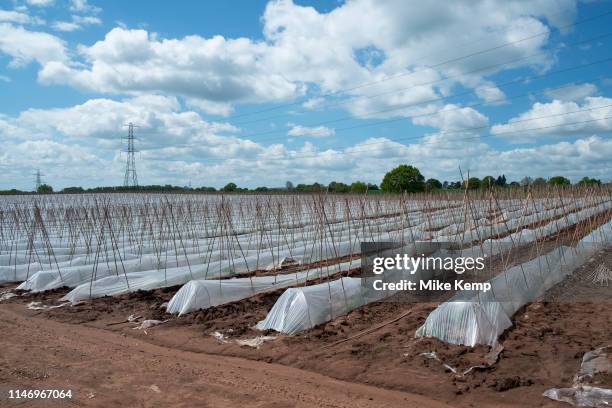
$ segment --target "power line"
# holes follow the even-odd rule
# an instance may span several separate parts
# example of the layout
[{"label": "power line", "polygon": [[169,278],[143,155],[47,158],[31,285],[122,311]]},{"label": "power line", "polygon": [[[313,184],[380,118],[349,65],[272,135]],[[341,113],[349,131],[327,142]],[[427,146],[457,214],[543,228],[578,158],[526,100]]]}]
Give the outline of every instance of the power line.
[{"label": "power line", "polygon": [[[461,141],[486,138],[529,131],[550,129],[580,124],[592,123],[608,119],[612,119],[611,115],[606,117],[590,120],[567,123],[556,125],[532,128],[516,130],[517,131],[496,132],[495,134],[471,136],[471,137],[453,139],[455,141]],[[287,157],[244,158],[212,158],[207,160],[217,160],[264,161],[283,161],[306,158],[315,158],[326,152],[319,152],[319,153],[308,155],[295,155]],[[607,105],[592,108],[577,110],[560,114],[549,115],[515,121],[511,124],[521,123],[554,117],[561,117],[577,113],[597,110],[612,107],[612,103]],[[481,126],[444,131],[436,132],[436,135],[459,133],[469,132],[491,128],[496,125]],[[393,138],[378,142],[365,143],[358,146],[361,147],[383,144],[389,142],[398,142],[409,140],[418,140],[424,136],[417,137]],[[354,149],[340,153],[352,155],[352,154],[371,151],[368,147],[367,149]],[[430,143],[425,142],[418,145],[436,144],[440,142]]]},{"label": "power line", "polygon": [[[445,81],[470,75],[475,73],[488,71],[492,69],[508,65],[512,65],[517,62],[548,54],[553,51],[569,48],[600,40],[612,36],[612,32],[600,35],[576,42],[561,45],[555,48],[540,52],[516,59],[512,59],[502,63],[498,63],[482,67],[466,72],[455,75],[445,77],[437,80],[425,82],[372,95],[363,95],[353,96],[347,99],[327,104],[323,107],[328,108],[341,106],[357,100],[367,100],[374,99],[379,97],[406,91],[418,87],[437,84]],[[406,105],[400,105],[403,107],[414,106],[464,95],[470,94],[476,92],[473,90],[469,90],[460,93],[427,101],[422,101],[413,103]],[[241,122],[233,123],[236,125],[242,125],[260,122],[275,119],[281,117],[292,116],[287,113]],[[386,110],[362,114],[361,116],[367,116],[379,113],[383,113],[394,110],[399,109],[397,106]],[[509,84],[503,83],[492,86],[484,86],[480,88],[490,88],[492,89]],[[523,78],[518,80],[510,81],[512,83],[522,81],[526,78]],[[548,76],[550,72],[541,75]],[[585,64],[585,66],[590,66],[590,64]],[[349,118],[354,118],[354,116],[349,116]],[[306,125],[309,126],[317,126],[315,125]],[[606,63],[609,59],[604,61]]]},{"label": "power line", "polygon": [[[612,14],[612,11],[606,11],[606,12],[571,23],[566,25],[551,29],[529,36],[517,40],[504,43],[465,55],[443,61],[427,67],[413,71],[398,74],[386,77],[376,81],[367,82],[352,87],[325,93],[317,97],[326,97],[335,96],[355,90],[389,81],[394,79],[411,75],[430,69],[437,68],[451,63],[460,61],[489,52],[497,50],[526,41],[548,35],[554,30],[561,32],[570,28],[602,18]],[[286,107],[297,106],[303,102],[296,101],[259,110],[236,115],[232,115],[227,118],[228,120],[267,112],[280,109]]]},{"label": "power line", "polygon": [[[575,66],[548,72],[543,74],[528,76],[517,78],[492,86],[491,88],[496,88],[559,74],[590,67],[612,61],[612,57]],[[573,84],[566,84],[558,87],[547,87],[517,95],[509,97],[505,97],[493,100],[464,105],[456,108],[447,110],[446,112],[457,110],[516,99],[544,92],[548,90],[555,90],[573,86]],[[407,108],[445,100],[474,93],[474,90],[461,92],[443,97],[402,105],[391,108],[363,114],[361,116],[371,116],[376,114],[385,113]],[[343,131],[382,125],[414,118],[438,115],[439,111],[434,112],[379,120],[374,123],[359,124],[348,127],[335,129],[335,133]],[[343,117],[305,125],[309,127],[315,127],[355,119],[353,116],[348,115]],[[244,138],[276,133],[285,133],[284,129],[283,131],[273,131],[263,132],[241,136]],[[262,139],[255,141],[258,143],[269,141],[284,140],[286,136],[278,137]],[[175,147],[183,148],[196,146],[190,142],[189,144],[175,145]],[[602,81],[601,77],[595,81]]]}]

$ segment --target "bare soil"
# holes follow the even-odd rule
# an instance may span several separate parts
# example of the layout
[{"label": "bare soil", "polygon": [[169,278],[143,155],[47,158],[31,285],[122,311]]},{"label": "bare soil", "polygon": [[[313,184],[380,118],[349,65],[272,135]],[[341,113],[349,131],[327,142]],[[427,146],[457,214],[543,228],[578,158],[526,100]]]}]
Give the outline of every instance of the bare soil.
[{"label": "bare soil", "polygon": [[[468,347],[449,345],[433,339],[414,338],[414,333],[436,304],[383,302],[369,305],[294,337],[255,331],[251,327],[264,317],[282,291],[273,292],[177,318],[164,312],[163,305],[177,291],[177,287],[97,299],[77,305],[44,310],[31,310],[24,307],[33,301],[52,306],[68,289],[38,294],[24,294],[0,303],[0,388],[72,388],[76,395],[72,405],[97,406],[208,406],[212,407],[241,406],[274,407],[311,406],[355,407],[382,406],[424,407],[454,406],[468,407],[566,407],[541,395],[548,388],[570,386],[584,353],[612,343],[612,286],[605,287],[591,283],[587,277],[600,263],[612,270],[612,248],[607,248],[550,291],[545,299],[529,304],[514,316],[514,326],[502,336],[499,360],[490,367],[465,371],[490,359],[490,347]],[[160,325],[141,330],[126,319],[131,315],[165,321]],[[237,345],[236,339],[252,339],[263,334],[276,337],[257,348]],[[612,388],[610,376],[599,376],[597,385]],[[430,359],[421,354],[435,351],[439,360]],[[29,401],[19,406],[38,406]],[[43,406],[67,403],[45,402]]]}]

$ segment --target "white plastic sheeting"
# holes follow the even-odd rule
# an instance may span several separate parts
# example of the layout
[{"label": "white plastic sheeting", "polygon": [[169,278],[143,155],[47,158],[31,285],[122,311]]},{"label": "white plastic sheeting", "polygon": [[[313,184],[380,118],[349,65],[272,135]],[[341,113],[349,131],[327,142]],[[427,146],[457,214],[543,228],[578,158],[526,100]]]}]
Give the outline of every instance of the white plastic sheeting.
[{"label": "white plastic sheeting", "polygon": [[172,298],[169,302],[167,308],[167,313],[177,313],[181,315],[193,311],[220,305],[247,298],[256,294],[275,290],[305,283],[311,280],[360,267],[361,259],[326,267],[316,268],[301,272],[271,276],[266,276],[247,278],[237,278],[221,280],[193,280],[184,285]]},{"label": "white plastic sheeting", "polygon": [[345,277],[331,282],[318,285],[287,289],[277,301],[264,320],[260,321],[255,327],[260,330],[272,329],[280,333],[293,334],[305,330],[348,313],[364,304],[362,293],[361,279]]},{"label": "white plastic sheeting", "polygon": [[[403,279],[416,281],[423,278],[425,273],[430,274],[430,271],[417,270],[412,274],[406,271],[391,270],[386,270],[383,277],[377,278],[344,278],[311,286],[287,289],[276,302],[265,318],[256,325],[256,329],[263,330],[271,329],[281,333],[292,334],[308,329],[350,312],[355,309],[368,303],[380,300],[393,295],[396,291],[372,291],[372,281],[376,279],[382,279],[386,282],[397,282]],[[401,251],[414,255],[415,247],[410,244]]]},{"label": "white plastic sheeting", "polygon": [[511,318],[519,308],[542,295],[549,289],[561,281],[603,246],[612,241],[612,222],[608,222],[595,230],[581,240],[575,248],[562,246],[553,250],[537,258],[511,268],[490,280],[492,291],[470,296],[459,291],[451,300],[443,303],[430,314],[424,324],[416,331],[416,336],[435,337],[448,343],[472,346],[483,344],[494,346],[503,332],[512,325]]},{"label": "white plastic sheeting", "polygon": [[[353,229],[351,233],[344,231],[334,236],[333,246],[328,242],[323,245],[317,245],[311,238],[305,241],[296,240],[291,247],[286,243],[271,250],[248,250],[252,243],[242,242],[240,251],[233,249],[232,254],[218,249],[211,250],[205,242],[201,245],[208,250],[205,255],[193,254],[190,248],[187,256],[181,255],[177,257],[171,252],[162,256],[146,254],[137,259],[135,255],[128,253],[119,254],[105,253],[106,261],[99,262],[95,274],[92,258],[72,264],[68,262],[50,266],[38,263],[16,265],[8,267],[0,266],[0,282],[8,282],[29,280],[19,288],[38,292],[64,286],[73,287],[91,280],[113,275],[122,275],[134,272],[161,272],[174,268],[192,269],[192,273],[199,278],[227,277],[277,265],[284,259],[294,259],[297,263],[305,264],[359,253],[359,241],[392,240],[411,228],[415,228],[416,239],[420,238],[417,227],[407,227],[407,223],[393,222],[380,229],[375,233],[366,234],[358,229]],[[380,224],[382,220],[374,220],[373,225]],[[199,274],[205,268],[204,276]],[[40,276],[36,276],[36,272],[42,272]]]},{"label": "white plastic sheeting", "polygon": [[[441,304],[430,316],[422,328],[417,333],[421,336],[433,336],[454,344],[495,344],[499,335],[512,324],[511,317],[521,306],[534,299],[559,282],[596,251],[603,239],[609,242],[612,238],[612,223],[607,223],[582,239],[576,248],[560,247],[547,254],[508,270],[491,280],[492,290],[486,295],[478,295],[477,299],[447,302]],[[364,294],[368,284],[363,284],[359,278],[343,278],[339,280],[301,288],[289,288],[279,298],[264,320],[258,323],[256,327],[261,330],[272,329],[281,333],[292,334],[305,330],[344,314],[367,303],[388,297],[396,293],[390,291]],[[418,271],[413,275],[405,275],[386,270],[385,275],[389,281],[424,279],[424,271]],[[462,299],[466,297],[464,293],[457,293],[456,298]],[[571,219],[576,222],[584,218],[577,215]]]},{"label": "white plastic sheeting", "polygon": [[[176,261],[169,261],[163,264],[166,268],[159,264],[159,258],[151,256],[122,262],[119,268],[117,263],[101,264],[95,274],[96,280],[92,285],[93,272],[86,266],[71,267],[58,271],[41,271],[31,276],[19,289],[42,291],[64,286],[77,288],[67,296],[75,301],[84,300],[83,296],[94,297],[109,295],[117,295],[135,290],[153,289],[186,283],[192,279],[210,279],[244,274],[257,269],[262,265],[273,265],[285,257],[295,259],[304,264],[355,254],[359,254],[358,241],[350,240],[336,242],[333,246],[320,246],[303,245],[290,249],[278,250],[274,253],[251,253],[247,251],[246,256],[238,259],[220,259],[219,253],[211,254],[207,257],[194,255],[188,257],[189,263],[184,259]],[[560,229],[581,221],[610,207],[611,203],[608,202],[570,214],[564,220],[555,220],[535,230],[525,230],[519,231],[498,241],[503,243],[519,240],[524,243],[533,241],[535,237],[552,234]],[[383,241],[389,238],[383,233],[368,237],[371,241]],[[416,227],[412,227],[414,240],[422,238]],[[445,239],[456,240],[466,239],[459,233]],[[550,214],[534,214],[538,220],[547,218]],[[534,219],[523,217],[523,224],[533,223]],[[492,233],[490,228],[482,233],[482,237],[488,236]],[[492,246],[484,245],[487,250]]]}]

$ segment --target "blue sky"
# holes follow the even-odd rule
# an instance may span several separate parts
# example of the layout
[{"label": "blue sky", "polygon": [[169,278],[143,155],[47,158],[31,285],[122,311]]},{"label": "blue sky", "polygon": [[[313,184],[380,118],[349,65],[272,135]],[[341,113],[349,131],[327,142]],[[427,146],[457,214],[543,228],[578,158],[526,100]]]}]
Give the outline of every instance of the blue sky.
[{"label": "blue sky", "polygon": [[457,181],[460,168],[477,176],[505,174],[509,178],[563,175],[575,181],[586,175],[610,181],[612,149],[612,78],[609,74],[612,63],[612,3],[605,1],[457,1],[446,7],[402,1],[288,1],[178,2],[47,0],[0,1],[0,188],[32,189],[36,168],[54,188],[122,184],[126,157],[121,152],[126,122],[137,123],[137,168],[140,184],[210,185],[220,187],[232,180],[241,186],[282,185],[288,180],[297,183],[364,180],[378,184],[385,172],[402,162],[418,166],[426,177]]}]

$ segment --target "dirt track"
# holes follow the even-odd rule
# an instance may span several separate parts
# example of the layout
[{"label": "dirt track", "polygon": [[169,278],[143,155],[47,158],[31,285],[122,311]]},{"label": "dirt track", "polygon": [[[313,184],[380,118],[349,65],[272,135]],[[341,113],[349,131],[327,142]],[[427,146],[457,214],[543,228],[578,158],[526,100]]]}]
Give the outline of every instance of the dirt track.
[{"label": "dirt track", "polygon": [[[72,389],[75,394],[72,404],[65,402],[45,402],[43,406],[91,406],[110,407],[114,406],[189,407],[199,406],[212,407],[376,407],[385,406],[444,407],[448,405],[415,395],[335,380],[318,374],[280,365],[229,357],[183,351],[159,346],[118,333],[96,328],[62,323],[39,317],[19,304],[4,304],[0,309],[0,324],[2,328],[0,382],[2,388]],[[37,406],[32,401],[18,406]]]}]

